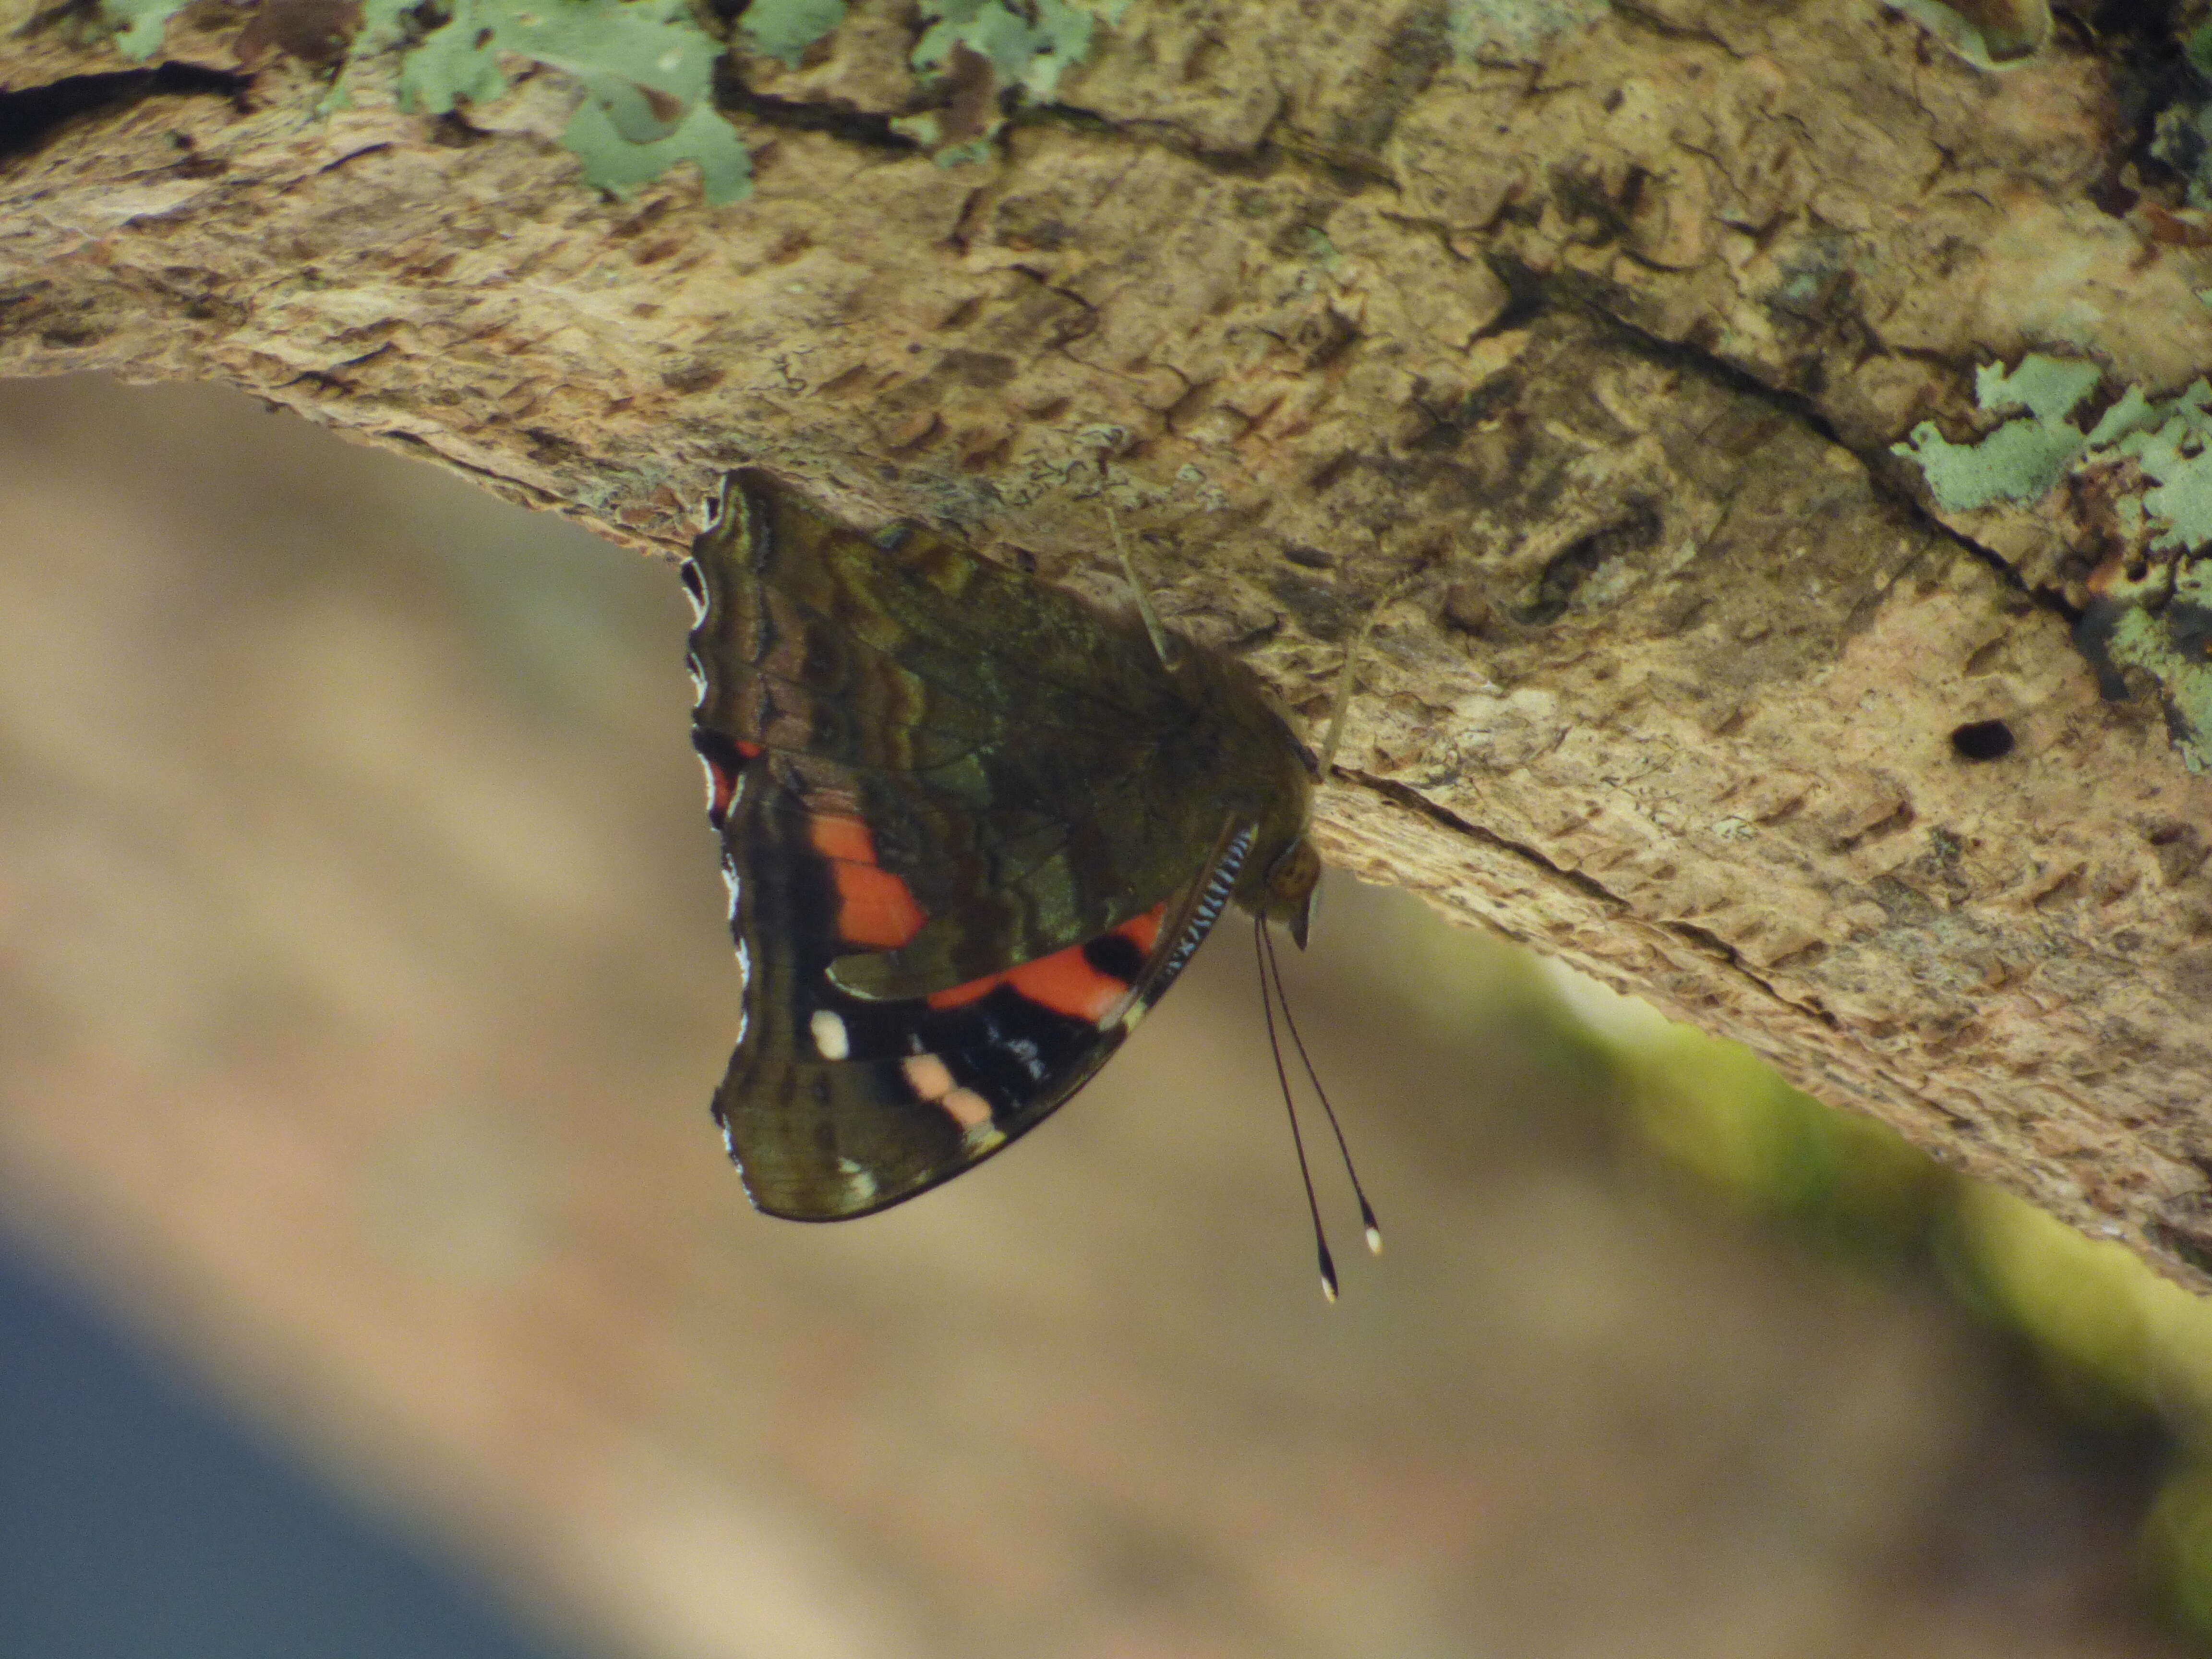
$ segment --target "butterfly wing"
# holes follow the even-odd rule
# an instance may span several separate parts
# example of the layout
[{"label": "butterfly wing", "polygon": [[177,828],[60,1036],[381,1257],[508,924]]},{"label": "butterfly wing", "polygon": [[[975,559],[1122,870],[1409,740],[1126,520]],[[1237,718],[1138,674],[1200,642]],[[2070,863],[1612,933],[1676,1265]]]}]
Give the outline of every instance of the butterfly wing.
[{"label": "butterfly wing", "polygon": [[740,1036],[714,1106],[756,1206],[777,1216],[830,1220],[877,1210],[949,1178],[1020,1134],[1082,1086],[1171,980],[1225,904],[1254,847],[1259,817],[1206,788],[1224,736],[1184,697],[1143,638],[1065,594],[986,564],[949,539],[915,531],[878,544],[818,516],[759,473],[739,473],[726,489],[723,519],[701,539],[685,575],[702,612],[690,643],[702,692],[694,722],[732,890],[732,924],[746,978]]},{"label": "butterfly wing", "polygon": [[[884,1000],[855,996],[835,983],[829,969],[850,944],[839,932],[849,921],[853,897],[884,877],[845,819],[832,830],[765,756],[740,775],[725,823],[726,845],[746,848],[732,860],[732,927],[747,972],[743,1026],[714,1108],[756,1207],[775,1216],[821,1221],[868,1214],[947,1180],[1019,1136],[1077,1091],[1115,1051],[1146,1008],[1164,992],[1225,903],[1251,836],[1233,836],[1197,884],[1091,940],[926,997]],[[894,896],[869,915],[872,920],[898,921],[903,903]]]}]

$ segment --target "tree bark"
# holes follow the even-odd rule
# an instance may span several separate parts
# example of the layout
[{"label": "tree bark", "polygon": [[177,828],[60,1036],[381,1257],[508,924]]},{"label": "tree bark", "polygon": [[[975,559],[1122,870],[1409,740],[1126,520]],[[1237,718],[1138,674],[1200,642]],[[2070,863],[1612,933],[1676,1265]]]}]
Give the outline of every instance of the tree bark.
[{"label": "tree bark", "polygon": [[[1319,807],[1323,850],[1761,1052],[1814,1095],[1877,1115],[1937,1156],[2212,1285],[2212,792],[2195,679],[2203,567],[2181,504],[2191,447],[2092,441],[2108,412],[2177,398],[2212,356],[2210,244],[2172,135],[2203,99],[2174,39],[2065,21],[2045,52],[2002,77],[1964,63],[1916,21],[1872,4],[1771,6],[1689,0],[1513,12],[1432,0],[1131,5],[1022,82],[967,45],[928,57],[943,7],[860,3],[827,36],[778,55],[717,21],[712,107],[750,153],[750,194],[686,164],[611,195],[570,122],[579,105],[623,112],[590,65],[511,53],[476,102],[407,82],[441,20],[292,0],[191,5],[137,63],[95,13],[13,3],[0,58],[0,372],[218,380],[665,556],[721,468],[768,464],[862,524],[908,514],[960,526],[988,552],[1107,593],[1101,467],[1172,622],[1243,651],[1303,710],[1321,711],[1346,645],[1376,616],[1338,781]],[[1948,483],[1935,463],[2008,430],[2059,457],[2010,490]],[[2086,365],[2081,396],[2047,415],[1976,368]]]}]

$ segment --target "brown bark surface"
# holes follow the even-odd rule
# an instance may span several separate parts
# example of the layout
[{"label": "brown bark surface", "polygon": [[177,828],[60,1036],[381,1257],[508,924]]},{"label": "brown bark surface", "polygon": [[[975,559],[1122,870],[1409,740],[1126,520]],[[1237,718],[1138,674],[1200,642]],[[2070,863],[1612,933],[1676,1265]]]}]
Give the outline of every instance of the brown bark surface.
[{"label": "brown bark surface", "polygon": [[[1917,421],[1970,410],[1972,364],[2062,343],[2125,385],[2171,393],[2212,357],[2206,261],[2166,208],[2116,185],[2140,134],[2122,46],[2076,27],[2033,65],[1995,78],[1875,5],[1639,4],[1513,39],[1468,36],[1470,9],[1422,4],[1139,4],[976,163],[939,166],[884,121],[930,100],[906,65],[919,21],[899,5],[864,5],[801,66],[735,54],[722,97],[755,155],[751,197],[711,208],[686,170],[617,201],[584,185],[558,134],[575,95],[557,74],[526,73],[510,97],[441,119],[399,109],[374,63],[359,67],[350,106],[317,115],[328,74],[248,34],[246,11],[203,3],[171,21],[155,74],[18,4],[0,58],[16,143],[0,167],[0,372],[219,379],[653,550],[674,552],[716,470],[744,458],[777,466],[860,521],[926,514],[1063,580],[1106,572],[1094,483],[1103,460],[1174,621],[1239,646],[1304,708],[1316,709],[1358,622],[1381,607],[1338,787],[1322,805],[1325,850],[1765,1053],[1794,1081],[2188,1277],[2211,1240],[2212,781],[2186,770],[2152,701],[2107,702],[2069,633],[2086,558],[2066,525],[2017,513],[1939,523],[1888,452]],[[2001,760],[1966,759],[1951,733],[1999,719],[2018,741]]]}]

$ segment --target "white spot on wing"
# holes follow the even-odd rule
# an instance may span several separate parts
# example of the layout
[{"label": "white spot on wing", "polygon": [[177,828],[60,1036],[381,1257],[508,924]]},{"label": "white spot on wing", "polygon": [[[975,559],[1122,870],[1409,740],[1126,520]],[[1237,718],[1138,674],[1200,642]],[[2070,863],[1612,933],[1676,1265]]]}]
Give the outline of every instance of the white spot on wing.
[{"label": "white spot on wing", "polygon": [[935,1054],[924,1053],[911,1056],[902,1061],[902,1070],[908,1084],[921,1099],[933,1102],[939,1100],[955,1087],[951,1073],[942,1060]]},{"label": "white spot on wing", "polygon": [[901,1061],[903,1078],[921,1099],[940,1106],[964,1132],[971,1146],[979,1145],[978,1135],[999,1133],[993,1126],[990,1104],[978,1091],[957,1084],[945,1063],[934,1054],[919,1054]]},{"label": "white spot on wing", "polygon": [[964,1087],[956,1087],[938,1100],[938,1103],[971,1139],[980,1130],[991,1128],[991,1110],[987,1100],[973,1090]]},{"label": "white spot on wing", "polygon": [[875,1195],[878,1184],[871,1172],[849,1158],[840,1156],[837,1161],[839,1171],[848,1200],[857,1203],[866,1202]]},{"label": "white spot on wing", "polygon": [[841,1016],[831,1010],[824,1008],[814,1011],[810,1018],[810,1029],[816,1048],[823,1059],[836,1061],[845,1060],[850,1054],[849,1036]]}]

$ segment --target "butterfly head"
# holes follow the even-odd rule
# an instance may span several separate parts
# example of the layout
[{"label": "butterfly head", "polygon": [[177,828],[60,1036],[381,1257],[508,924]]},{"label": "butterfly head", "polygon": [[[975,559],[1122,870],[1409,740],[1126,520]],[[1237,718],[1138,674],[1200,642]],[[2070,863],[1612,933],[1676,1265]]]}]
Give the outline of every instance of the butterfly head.
[{"label": "butterfly head", "polygon": [[1303,950],[1317,903],[1322,860],[1310,841],[1302,834],[1288,843],[1267,869],[1261,913],[1266,921],[1284,924],[1294,942]]}]

